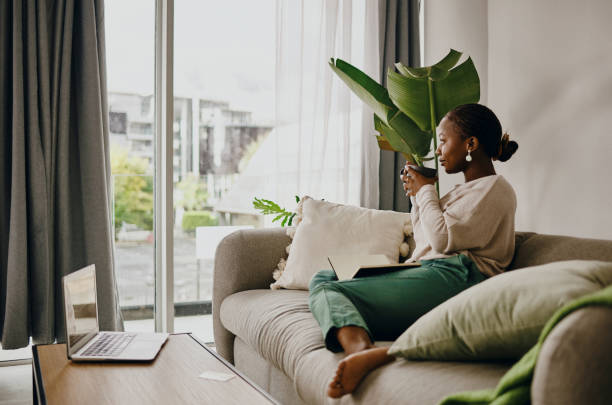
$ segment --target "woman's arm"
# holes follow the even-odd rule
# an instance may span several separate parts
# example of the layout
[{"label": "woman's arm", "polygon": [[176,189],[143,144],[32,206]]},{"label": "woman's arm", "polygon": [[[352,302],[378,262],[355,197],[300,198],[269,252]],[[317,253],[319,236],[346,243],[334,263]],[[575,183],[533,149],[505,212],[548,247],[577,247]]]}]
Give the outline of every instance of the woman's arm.
[{"label": "woman's arm", "polygon": [[423,212],[418,214],[418,219],[423,225],[421,228],[427,240],[432,248],[438,252],[444,252],[448,244],[448,229],[444,216],[440,207],[439,201],[435,187],[430,184],[422,186],[413,198],[419,211]]},{"label": "woman's arm", "polygon": [[410,212],[413,229],[417,228],[420,221],[419,207],[415,196],[411,191],[410,187],[412,186],[413,178],[409,175],[408,170],[409,170],[407,162],[405,166],[400,174],[400,178],[403,183],[403,187],[406,194],[409,198],[411,203],[411,210]]},{"label": "woman's arm", "polygon": [[472,193],[467,193],[448,207],[442,212],[435,188],[431,185],[424,185],[417,194],[416,199],[419,206],[422,229],[429,243],[435,251],[446,254],[469,249],[482,248],[489,244],[504,216],[503,202],[494,200],[490,193],[479,190]]},{"label": "woman's arm", "polygon": [[415,197],[410,195],[411,209],[410,213],[412,218],[413,223],[418,222],[420,214],[419,211],[419,207]]}]

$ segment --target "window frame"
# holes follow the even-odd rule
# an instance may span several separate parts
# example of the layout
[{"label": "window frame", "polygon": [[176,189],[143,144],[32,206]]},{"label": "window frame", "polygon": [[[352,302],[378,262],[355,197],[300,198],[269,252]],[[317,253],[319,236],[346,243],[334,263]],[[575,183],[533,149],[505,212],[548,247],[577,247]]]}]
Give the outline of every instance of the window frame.
[{"label": "window frame", "polygon": [[154,211],[155,259],[155,306],[154,310],[155,326],[155,332],[174,333],[174,274],[173,251],[173,147],[174,93],[173,73],[174,55],[174,0],[156,0],[155,20],[155,84],[154,88],[155,118],[155,152]]}]

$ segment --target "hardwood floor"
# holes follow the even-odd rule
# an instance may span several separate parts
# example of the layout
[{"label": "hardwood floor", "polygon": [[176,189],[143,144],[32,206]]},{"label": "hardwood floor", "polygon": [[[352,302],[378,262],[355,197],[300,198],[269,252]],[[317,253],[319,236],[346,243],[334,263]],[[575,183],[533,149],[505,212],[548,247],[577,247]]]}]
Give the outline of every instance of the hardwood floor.
[{"label": "hardwood floor", "polygon": [[0,366],[0,405],[30,405],[33,403],[32,396],[32,364],[26,364],[24,365]]}]

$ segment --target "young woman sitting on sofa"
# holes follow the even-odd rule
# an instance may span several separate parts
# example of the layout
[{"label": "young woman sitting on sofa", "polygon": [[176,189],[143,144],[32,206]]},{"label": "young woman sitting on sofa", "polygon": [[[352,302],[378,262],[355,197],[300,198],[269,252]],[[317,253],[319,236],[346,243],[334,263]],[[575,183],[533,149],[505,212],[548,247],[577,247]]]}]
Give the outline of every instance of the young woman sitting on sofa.
[{"label": "young woman sitting on sofa", "polygon": [[406,194],[412,201],[411,216],[416,247],[408,261],[420,261],[421,266],[372,277],[339,281],[331,270],[323,270],[315,275],[310,284],[309,304],[312,312],[322,328],[327,348],[335,352],[343,351],[348,355],[339,364],[328,390],[329,397],[338,397],[354,391],[360,382],[371,370],[394,360],[387,352],[387,348],[375,348],[374,340],[394,340],[422,315],[449,298],[487,278],[503,272],[510,263],[514,252],[514,218],[516,207],[516,197],[512,186],[501,176],[496,174],[492,160],[507,161],[518,148],[518,144],[502,134],[500,122],[490,108],[477,104],[467,104],[454,108],[440,122],[439,145],[435,153],[448,174],[463,172],[465,180],[439,199],[434,186],[436,179],[423,176],[407,165],[401,176]]}]

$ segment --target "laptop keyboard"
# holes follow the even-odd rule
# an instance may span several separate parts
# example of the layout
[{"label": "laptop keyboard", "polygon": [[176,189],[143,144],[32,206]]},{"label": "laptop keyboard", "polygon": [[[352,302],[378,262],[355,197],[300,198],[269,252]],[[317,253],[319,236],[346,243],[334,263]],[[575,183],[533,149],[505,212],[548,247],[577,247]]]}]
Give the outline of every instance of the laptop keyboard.
[{"label": "laptop keyboard", "polygon": [[99,338],[82,353],[81,356],[94,357],[115,357],[122,353],[127,346],[136,335],[131,333],[112,334],[100,333]]}]

